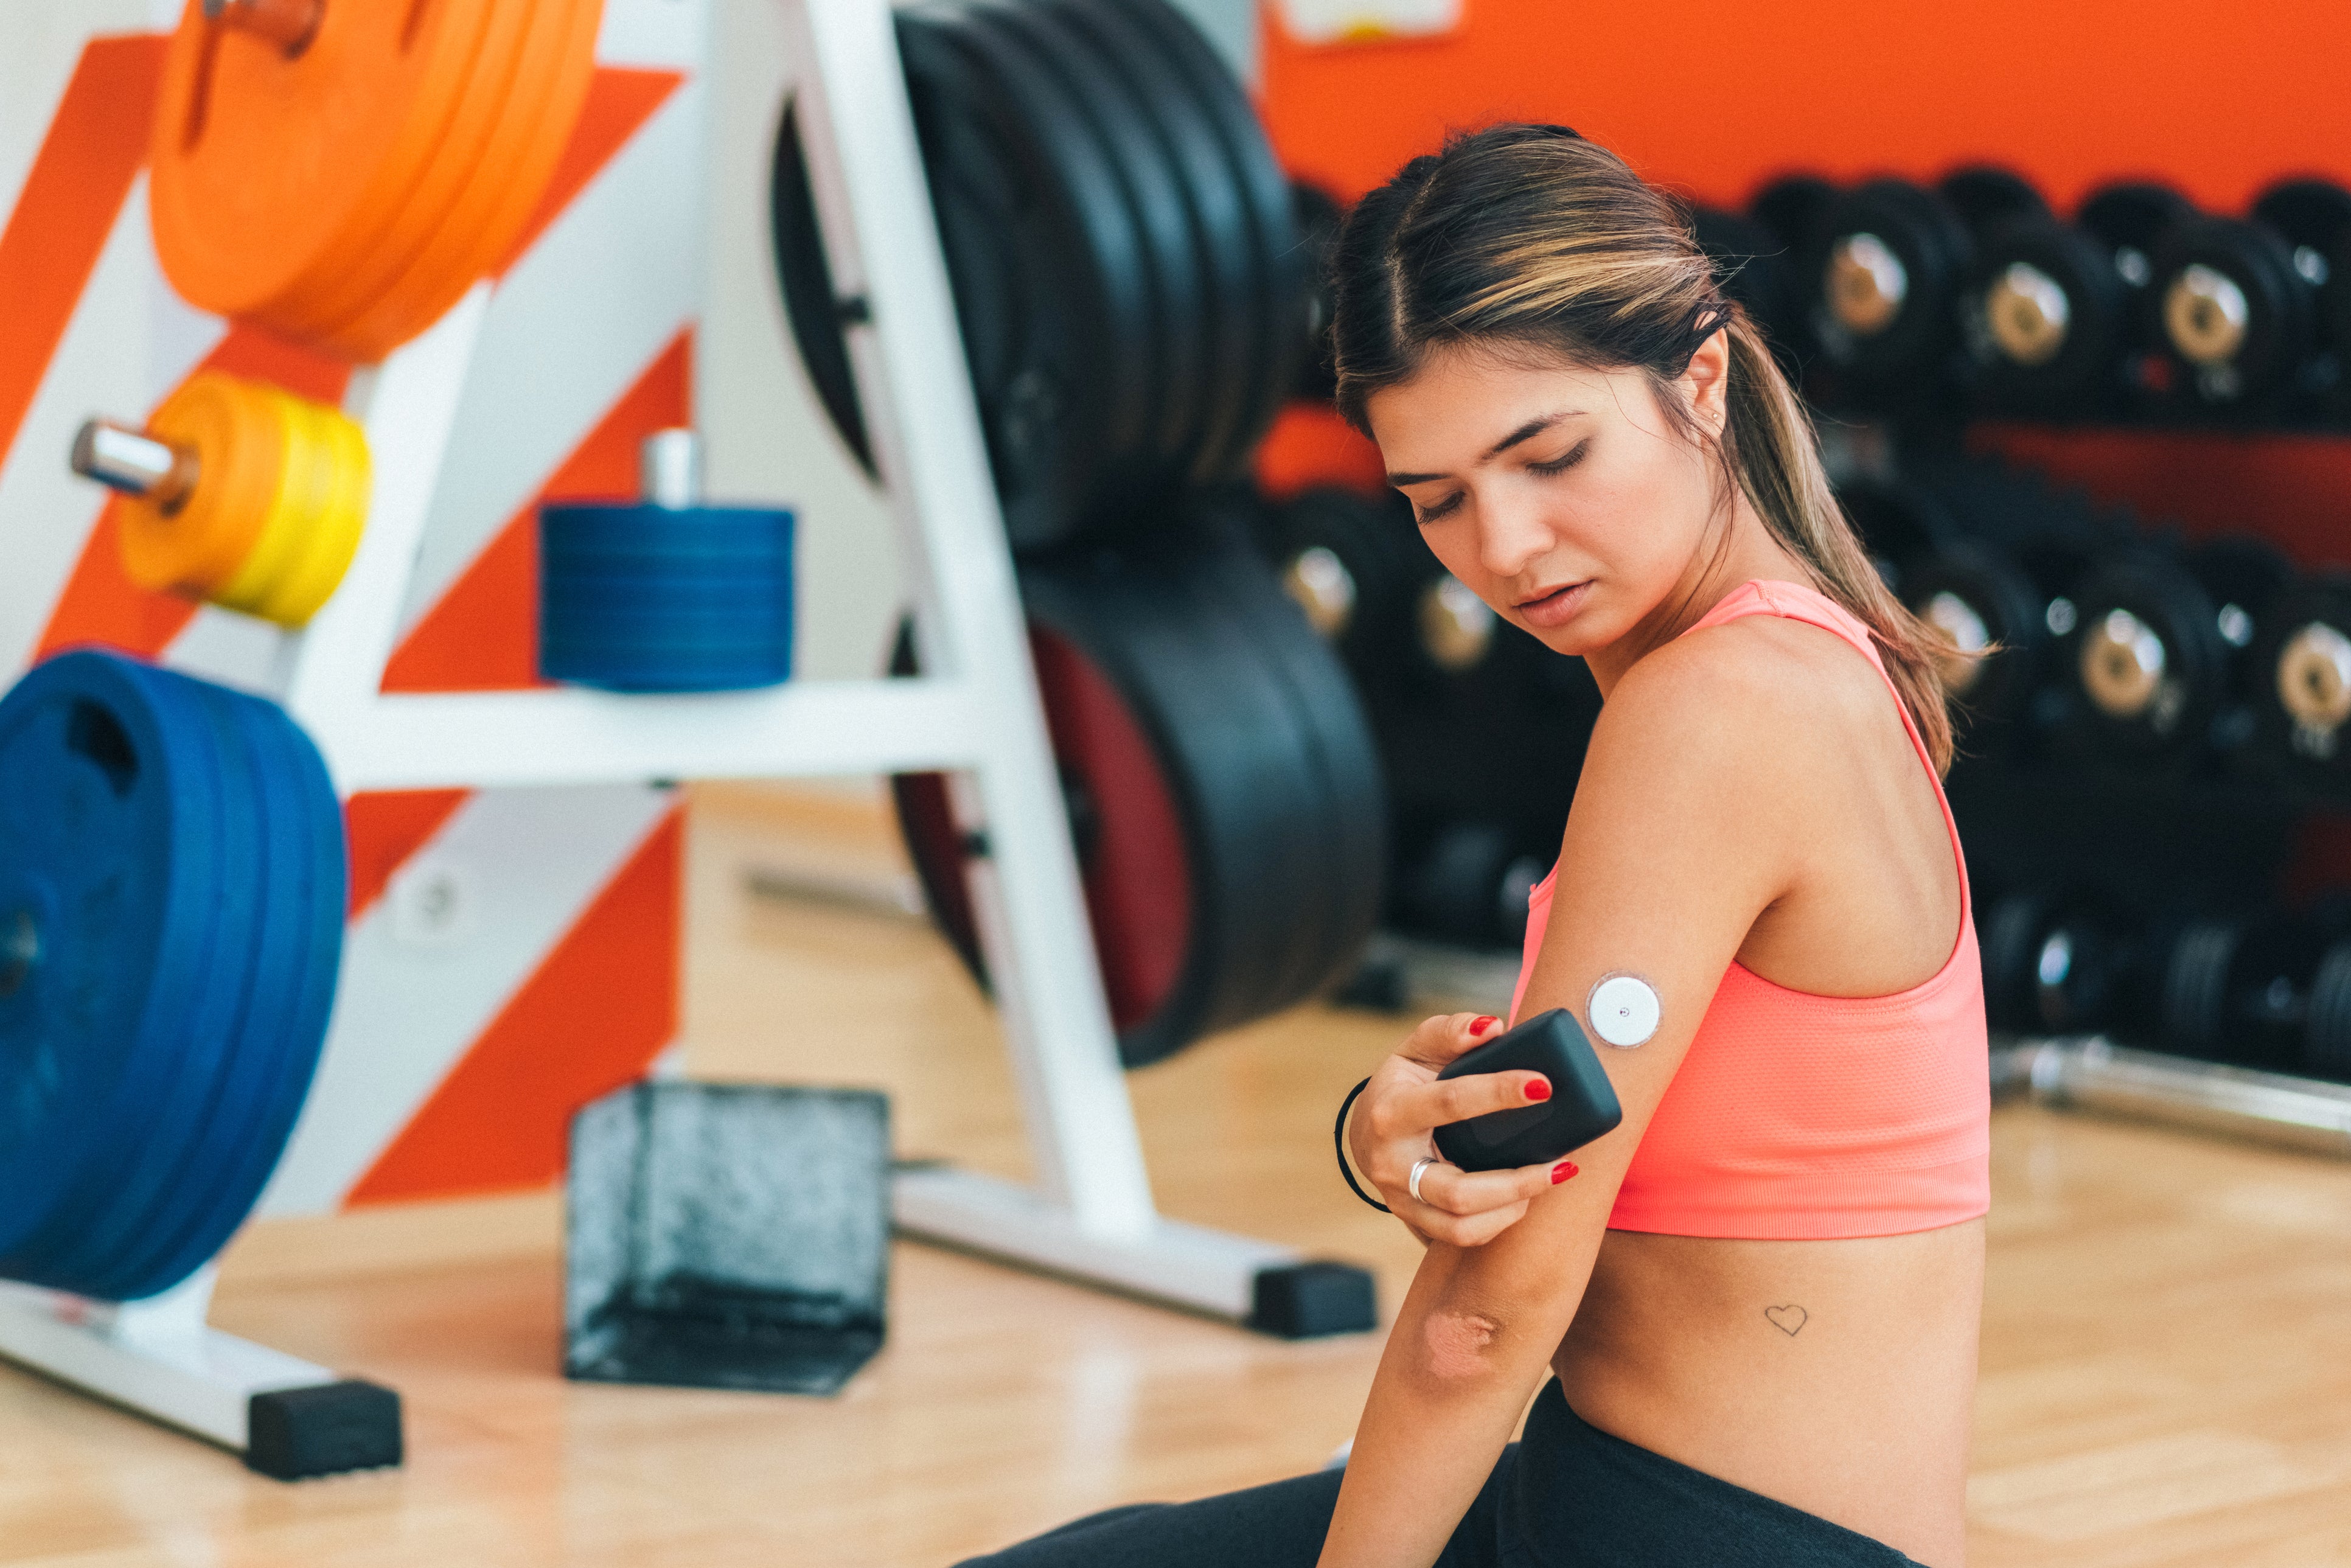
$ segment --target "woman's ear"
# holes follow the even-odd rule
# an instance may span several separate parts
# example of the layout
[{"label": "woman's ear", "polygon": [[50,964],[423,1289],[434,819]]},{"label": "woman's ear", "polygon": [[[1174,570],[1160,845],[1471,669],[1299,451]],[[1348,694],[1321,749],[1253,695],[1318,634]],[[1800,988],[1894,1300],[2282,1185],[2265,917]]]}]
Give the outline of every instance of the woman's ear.
[{"label": "woman's ear", "polygon": [[1687,405],[1709,434],[1719,436],[1728,424],[1728,378],[1731,357],[1728,328],[1712,332],[1693,353],[1679,381]]}]

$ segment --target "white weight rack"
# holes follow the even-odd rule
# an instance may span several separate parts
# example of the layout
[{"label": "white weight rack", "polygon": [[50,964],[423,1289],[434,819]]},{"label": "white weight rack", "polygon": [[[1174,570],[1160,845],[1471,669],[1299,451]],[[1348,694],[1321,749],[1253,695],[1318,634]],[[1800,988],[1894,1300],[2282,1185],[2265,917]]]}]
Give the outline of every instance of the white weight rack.
[{"label": "white weight rack", "polygon": [[[340,792],[946,770],[961,826],[987,849],[972,873],[974,904],[1017,1077],[1037,1178],[1030,1187],[951,1167],[910,1171],[895,1178],[895,1218],[906,1233],[1207,1314],[1249,1320],[1261,1274],[1303,1262],[1290,1249],[1165,1219],[1155,1212],[1101,981],[1019,603],[886,0],[782,0],[804,74],[797,89],[800,129],[836,290],[862,308],[843,312],[875,464],[902,539],[923,676],[789,684],[749,693],[644,697],[572,689],[486,694],[385,695],[379,689],[487,305],[487,285],[354,385],[346,406],[367,428],[376,479],[368,528],[344,585],[318,618],[278,647],[277,693],[321,747]],[[0,1288],[0,1354],[235,1449],[246,1447],[246,1402],[254,1392],[335,1383],[335,1375],[206,1328],[211,1272],[162,1298],[117,1308],[15,1287]]]}]

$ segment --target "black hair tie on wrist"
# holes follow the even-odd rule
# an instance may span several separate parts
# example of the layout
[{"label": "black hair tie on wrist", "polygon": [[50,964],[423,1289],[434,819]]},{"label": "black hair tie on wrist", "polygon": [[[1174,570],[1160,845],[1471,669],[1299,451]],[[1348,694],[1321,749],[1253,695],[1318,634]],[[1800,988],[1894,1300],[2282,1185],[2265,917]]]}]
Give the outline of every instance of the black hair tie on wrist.
[{"label": "black hair tie on wrist", "polygon": [[1343,1137],[1349,1112],[1372,1080],[1368,1076],[1349,1092],[1340,1108],[1334,1126],[1334,1149],[1343,1176],[1351,1188],[1359,1198],[1380,1212],[1392,1214],[1393,1210],[1364,1191],[1351,1167],[1345,1152]]}]

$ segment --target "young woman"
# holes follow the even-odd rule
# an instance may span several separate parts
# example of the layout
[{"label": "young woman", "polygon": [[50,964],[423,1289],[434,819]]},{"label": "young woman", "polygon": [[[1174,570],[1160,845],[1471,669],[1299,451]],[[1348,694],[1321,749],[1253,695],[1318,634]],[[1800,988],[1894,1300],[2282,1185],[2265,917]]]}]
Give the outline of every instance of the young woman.
[{"label": "young woman", "polygon": [[[1348,1125],[1354,1161],[1429,1249],[1393,1328],[1346,1469],[1189,1504],[1118,1511],[983,1561],[1006,1568],[1220,1563],[1368,1568],[1499,1564],[1958,1564],[1981,1291],[1989,1111],[1980,972],[1959,847],[1938,781],[1951,751],[1941,672],[1954,653],[1887,594],[1829,493],[1810,425],[1767,349],[1666,201],[1612,155],[1560,127],[1506,126],[1454,141],[1360,203],[1338,248],[1340,406],[1374,438],[1437,559],[1502,616],[1589,665],[1605,695],[1553,875],[1534,893],[1515,1015],[1566,1007],[1585,1021],[1625,1110],[1623,1125],[1555,1168],[1471,1175],[1435,1161],[1434,1125],[1544,1097],[1549,1086],[1523,1072],[1436,1083],[1435,1071],[1492,1029],[1493,1019],[1432,1019],[1373,1077]],[[1628,1047],[1599,1043],[1587,999],[1618,976],[1655,996],[1655,1030]]]}]

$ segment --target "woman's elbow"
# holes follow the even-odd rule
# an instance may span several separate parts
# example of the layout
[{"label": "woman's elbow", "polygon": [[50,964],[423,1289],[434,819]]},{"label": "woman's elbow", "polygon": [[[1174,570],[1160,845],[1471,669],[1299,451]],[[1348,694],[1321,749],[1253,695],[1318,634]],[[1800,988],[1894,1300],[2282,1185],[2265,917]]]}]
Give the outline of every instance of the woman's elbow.
[{"label": "woman's elbow", "polygon": [[1509,1314],[1490,1309],[1440,1302],[1422,1319],[1413,1353],[1416,1368],[1432,1387],[1465,1389],[1515,1376],[1531,1350],[1524,1342],[1530,1327]]}]

